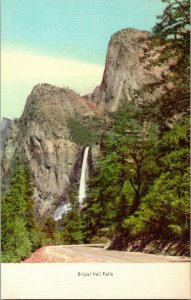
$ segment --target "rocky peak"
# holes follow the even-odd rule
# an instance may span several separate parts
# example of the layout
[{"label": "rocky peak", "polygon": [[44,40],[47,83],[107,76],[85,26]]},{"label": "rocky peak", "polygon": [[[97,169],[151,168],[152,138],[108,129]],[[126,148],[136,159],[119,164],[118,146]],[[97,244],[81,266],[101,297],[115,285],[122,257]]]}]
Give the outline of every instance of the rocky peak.
[{"label": "rocky peak", "polygon": [[23,114],[17,123],[17,127],[13,128],[9,135],[7,135],[5,140],[2,159],[2,176],[6,178],[13,160],[16,153],[21,153],[27,158],[33,175],[34,185],[34,194],[36,213],[42,217],[53,213],[57,205],[62,201],[66,200],[71,183],[71,179],[77,160],[81,157],[80,155],[85,145],[91,145],[96,142],[99,134],[103,131],[105,119],[104,112],[100,109],[91,101],[83,98],[72,90],[67,88],[59,88],[46,83],[36,85],[28,97],[26,103]]},{"label": "rocky peak", "polygon": [[151,33],[147,31],[142,31],[132,28],[126,28],[116,32],[111,36],[108,47],[109,48],[111,44],[113,44],[117,43],[117,44],[120,48],[122,45],[126,47],[131,51],[132,49],[137,50],[137,47],[140,47],[140,42],[144,41],[144,39],[151,35]]},{"label": "rocky peak", "polygon": [[94,101],[103,107],[108,111],[113,111],[117,110],[120,105],[125,102],[133,101],[134,93],[137,90],[144,84],[150,80],[151,76],[141,63],[140,60],[143,54],[143,49],[145,45],[145,41],[150,35],[150,33],[145,31],[141,31],[134,29],[128,28],[119,31],[112,35],[108,47],[105,68],[102,81],[100,86],[95,89],[92,97]]},{"label": "rocky peak", "polygon": [[[62,115],[67,118],[71,116],[75,117],[77,115],[94,115],[98,113],[96,106],[90,101],[80,96],[79,94],[68,88],[62,88],[58,87],[45,83],[43,84],[39,84],[34,87],[30,95],[28,96],[24,112],[22,118],[29,113],[31,106],[32,108],[37,107],[42,111],[47,114],[50,112],[53,118],[54,112]],[[104,114],[103,110],[100,109],[100,114]]]}]

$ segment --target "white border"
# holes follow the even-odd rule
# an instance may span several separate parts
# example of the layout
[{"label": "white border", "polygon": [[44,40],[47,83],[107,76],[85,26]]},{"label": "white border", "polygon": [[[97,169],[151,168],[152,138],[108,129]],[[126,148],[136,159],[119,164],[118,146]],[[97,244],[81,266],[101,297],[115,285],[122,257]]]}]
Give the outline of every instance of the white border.
[{"label": "white border", "polygon": [[[99,263],[61,263],[56,264],[52,263],[41,263],[5,264],[1,264],[1,299],[190,299],[190,263],[185,262],[177,263]],[[78,272],[91,272],[91,276],[78,276]],[[94,276],[92,272],[100,272],[101,276]],[[108,276],[103,275],[103,272],[108,272]]]}]

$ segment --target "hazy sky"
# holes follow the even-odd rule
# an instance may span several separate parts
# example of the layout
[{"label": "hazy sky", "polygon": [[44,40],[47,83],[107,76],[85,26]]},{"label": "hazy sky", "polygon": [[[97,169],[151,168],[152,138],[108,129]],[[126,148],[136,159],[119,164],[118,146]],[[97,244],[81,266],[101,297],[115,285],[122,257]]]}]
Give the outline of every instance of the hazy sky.
[{"label": "hazy sky", "polygon": [[82,95],[91,92],[101,81],[103,72],[107,47],[110,36],[115,32],[121,29],[129,27],[150,31],[156,22],[156,16],[162,13],[164,5],[160,0],[2,0],[2,18],[1,22],[2,32],[2,39],[1,53],[2,57],[1,96],[1,116],[12,117],[19,117],[23,110],[26,99],[34,85],[45,82],[59,86],[68,86],[77,91]]}]

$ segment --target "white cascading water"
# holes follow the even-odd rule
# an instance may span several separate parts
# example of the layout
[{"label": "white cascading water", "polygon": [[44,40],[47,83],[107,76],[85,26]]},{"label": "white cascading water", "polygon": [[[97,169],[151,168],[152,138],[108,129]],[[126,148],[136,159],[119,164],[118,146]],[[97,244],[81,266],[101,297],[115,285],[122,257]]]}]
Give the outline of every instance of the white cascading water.
[{"label": "white cascading water", "polygon": [[64,214],[68,212],[70,209],[71,211],[71,207],[70,203],[67,203],[63,204],[64,205],[58,207],[55,212],[54,215],[54,220],[56,221],[62,218],[62,214]]},{"label": "white cascading water", "polygon": [[[80,179],[79,194],[79,204],[81,208],[83,205],[83,201],[86,196],[86,184],[88,176],[88,157],[89,147],[86,147],[84,153],[82,166]],[[54,220],[56,221],[60,219],[62,219],[62,215],[67,213],[67,212],[71,210],[71,204],[69,203],[65,203],[57,208],[54,214]]]},{"label": "white cascading water", "polygon": [[86,197],[86,184],[88,176],[88,157],[89,147],[86,147],[84,153],[82,166],[81,173],[80,181],[79,192],[79,202],[80,206],[82,206],[84,198]]}]

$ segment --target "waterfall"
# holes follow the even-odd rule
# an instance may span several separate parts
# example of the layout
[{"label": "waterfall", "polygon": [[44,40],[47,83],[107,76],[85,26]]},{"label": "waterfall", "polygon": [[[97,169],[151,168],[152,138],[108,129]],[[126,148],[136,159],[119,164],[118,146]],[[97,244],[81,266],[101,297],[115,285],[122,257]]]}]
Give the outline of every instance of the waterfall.
[{"label": "waterfall", "polygon": [[70,209],[71,211],[71,207],[70,203],[66,203],[62,205],[57,208],[54,214],[54,220],[56,221],[62,218],[62,214],[63,214],[69,211]]},{"label": "waterfall", "polygon": [[[79,193],[79,194],[78,198],[80,207],[84,206],[83,205],[83,200],[86,196],[86,184],[88,176],[88,157],[89,147],[86,147],[84,153],[82,165],[80,180]],[[67,212],[71,210],[71,204],[69,203],[64,203],[64,204],[59,206],[56,210],[54,214],[54,220],[56,221],[62,218],[62,215],[67,213]]]},{"label": "waterfall", "polygon": [[86,196],[86,185],[88,174],[88,157],[89,147],[86,147],[84,153],[82,166],[81,173],[80,181],[79,192],[79,203],[81,207],[83,203],[83,200]]}]

